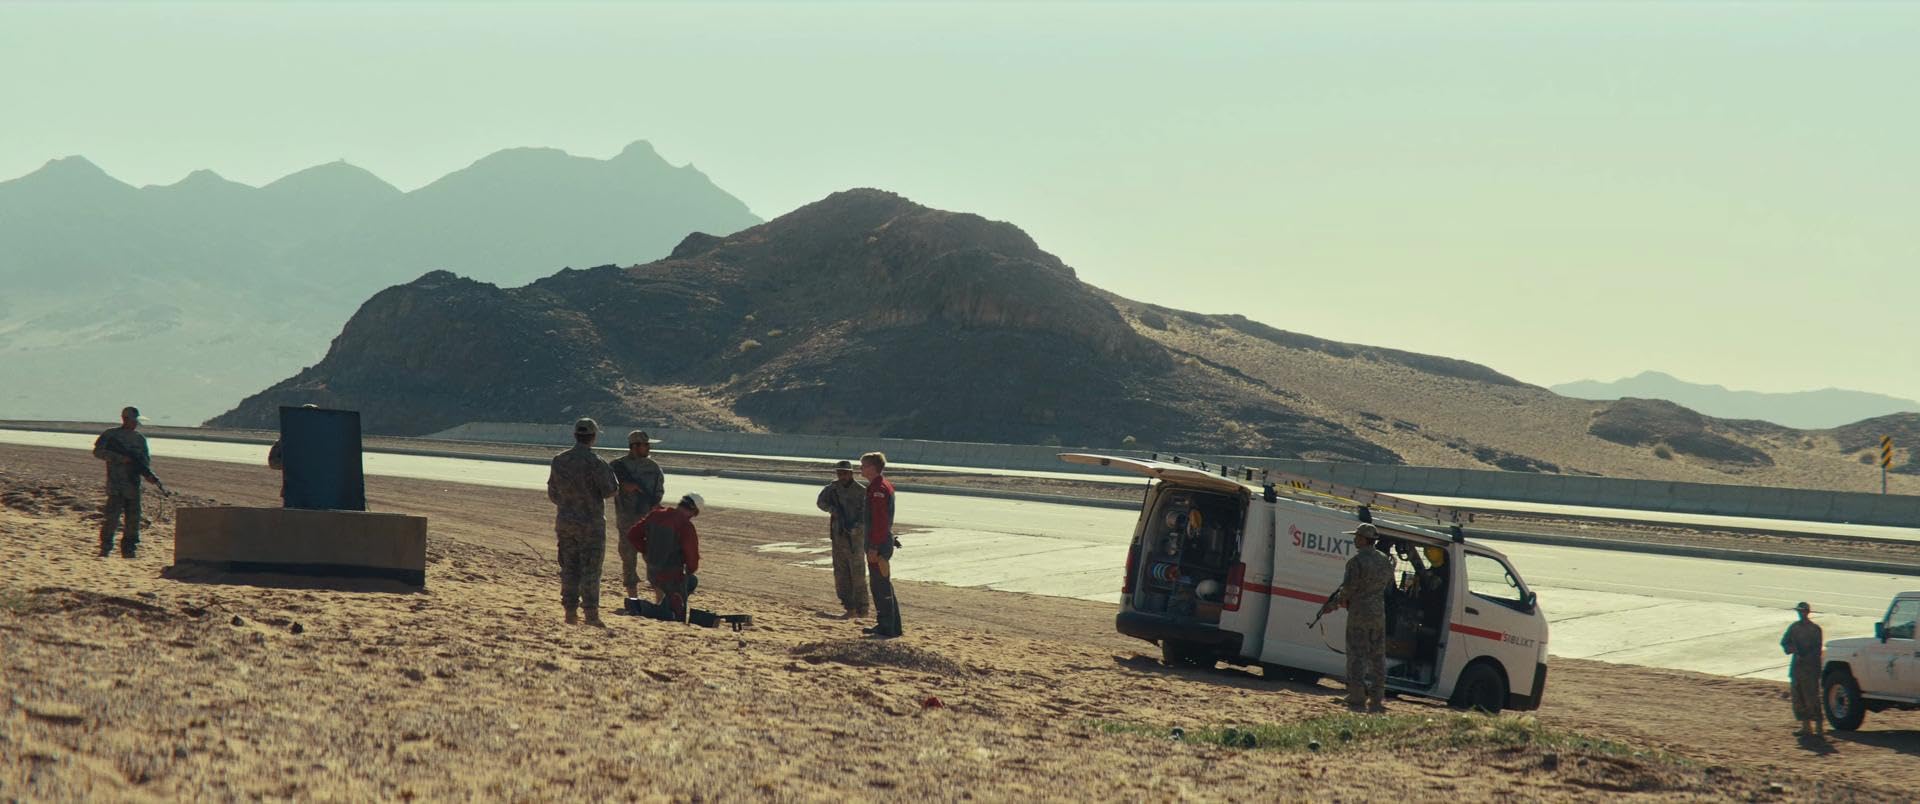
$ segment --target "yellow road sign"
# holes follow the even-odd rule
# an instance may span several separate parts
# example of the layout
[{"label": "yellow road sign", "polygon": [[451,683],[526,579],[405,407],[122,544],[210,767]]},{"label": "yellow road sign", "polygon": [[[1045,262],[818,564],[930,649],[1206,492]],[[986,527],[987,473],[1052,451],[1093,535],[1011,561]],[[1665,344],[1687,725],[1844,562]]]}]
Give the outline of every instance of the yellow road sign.
[{"label": "yellow road sign", "polygon": [[1882,468],[1887,468],[1891,466],[1893,451],[1892,437],[1883,435],[1881,442],[1881,457],[1880,464]]}]

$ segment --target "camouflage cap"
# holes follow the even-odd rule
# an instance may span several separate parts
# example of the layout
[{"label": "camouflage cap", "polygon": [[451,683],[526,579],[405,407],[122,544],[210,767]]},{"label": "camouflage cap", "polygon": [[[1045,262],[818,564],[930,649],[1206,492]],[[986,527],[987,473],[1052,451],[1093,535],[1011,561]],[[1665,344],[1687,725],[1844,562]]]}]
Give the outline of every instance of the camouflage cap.
[{"label": "camouflage cap", "polygon": [[836,462],[833,469],[837,472],[852,472],[854,469],[853,464],[848,460],[843,459]]},{"label": "camouflage cap", "polygon": [[646,431],[640,430],[634,430],[629,432],[627,440],[630,445],[640,443],[650,444],[662,443],[652,439]]},{"label": "camouflage cap", "polygon": [[1802,601],[1797,604],[1794,608],[1798,611],[1811,612],[1811,608],[1808,602]]},{"label": "camouflage cap", "polygon": [[1355,530],[1344,532],[1348,535],[1354,536],[1356,540],[1360,539],[1377,540],[1377,531],[1374,525],[1370,523],[1362,523]]},{"label": "camouflage cap", "polygon": [[587,417],[582,417],[575,422],[573,430],[575,435],[597,435],[598,431],[598,427],[597,423],[594,419]]}]

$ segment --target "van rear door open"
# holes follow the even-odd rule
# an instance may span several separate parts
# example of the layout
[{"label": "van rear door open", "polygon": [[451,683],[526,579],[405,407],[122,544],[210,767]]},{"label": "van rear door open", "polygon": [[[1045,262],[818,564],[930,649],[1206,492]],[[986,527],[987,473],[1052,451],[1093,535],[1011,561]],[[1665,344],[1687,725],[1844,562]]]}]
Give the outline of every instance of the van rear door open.
[{"label": "van rear door open", "polygon": [[1074,464],[1096,466],[1125,471],[1160,480],[1176,482],[1184,486],[1230,493],[1240,493],[1244,487],[1234,479],[1204,472],[1188,467],[1128,458],[1076,453],[1068,453],[1059,456],[1062,461]]},{"label": "van rear door open", "polygon": [[1248,488],[1236,480],[1173,464],[1114,457],[1070,454],[1061,456],[1066,462],[1120,469],[1158,480],[1146,497],[1130,544],[1122,584],[1122,603],[1115,625],[1122,633],[1158,643],[1166,659],[1210,665],[1214,660],[1257,660],[1258,638],[1265,621],[1264,600],[1249,600],[1244,592],[1248,567],[1241,552],[1249,543],[1261,546],[1262,562],[1255,567],[1256,579],[1265,572],[1264,534],[1251,524],[1263,520],[1248,510],[1252,498]]}]

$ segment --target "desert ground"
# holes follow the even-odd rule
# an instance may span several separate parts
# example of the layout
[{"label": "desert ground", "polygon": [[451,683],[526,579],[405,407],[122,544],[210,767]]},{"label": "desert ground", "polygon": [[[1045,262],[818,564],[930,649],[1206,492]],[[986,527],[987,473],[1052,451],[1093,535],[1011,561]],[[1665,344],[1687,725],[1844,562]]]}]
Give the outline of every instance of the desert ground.
[{"label": "desert ground", "polygon": [[[1114,634],[1110,605],[917,583],[900,584],[908,636],[888,643],[860,639],[857,624],[838,620],[829,573],[755,550],[756,545],[825,538],[817,519],[714,510],[699,518],[705,557],[697,606],[754,615],[754,628],[737,633],[611,616],[606,630],[561,624],[549,505],[537,492],[370,478],[369,507],[430,518],[428,586],[422,591],[382,582],[175,572],[169,569],[174,505],[274,505],[278,477],[261,467],[170,460],[170,499],[148,491],[149,528],[138,560],[94,557],[101,468],[82,452],[0,446],[0,800],[99,800],[285,798],[342,800],[1107,799],[1286,800],[1485,799],[1910,800],[1920,785],[1920,712],[1873,715],[1862,733],[1796,740],[1783,684],[1570,660],[1554,661],[1543,709],[1517,718],[1461,714],[1424,700],[1390,700],[1388,716],[1350,717],[1338,706],[1339,682],[1293,685],[1235,669],[1177,670],[1160,665],[1151,646]],[[618,563],[610,551],[603,598],[616,600]],[[913,533],[896,561],[913,561]]]}]

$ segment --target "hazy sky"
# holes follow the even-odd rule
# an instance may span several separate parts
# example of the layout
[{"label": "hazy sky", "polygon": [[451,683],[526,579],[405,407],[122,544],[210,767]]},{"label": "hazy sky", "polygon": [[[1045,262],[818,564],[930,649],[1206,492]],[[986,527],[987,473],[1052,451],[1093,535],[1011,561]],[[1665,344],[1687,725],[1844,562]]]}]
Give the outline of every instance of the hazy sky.
[{"label": "hazy sky", "polygon": [[469,5],[17,4],[0,5],[0,178],[23,174],[53,157],[81,153],[132,184],[169,183],[198,167],[254,184],[342,157],[409,190],[502,147],[539,145],[602,158],[645,138],[673,163],[692,162],[766,218],[854,185],[888,188],[923,203],[1015,222],[1094,283],[1135,299],[1214,313],[1236,312],[1292,331],[1470,359],[1538,384],[1663,369],[1683,378],[1767,391],[1838,385],[1920,398],[1920,225],[1920,3],[1705,4],[1676,2],[1595,4],[911,4]]}]

